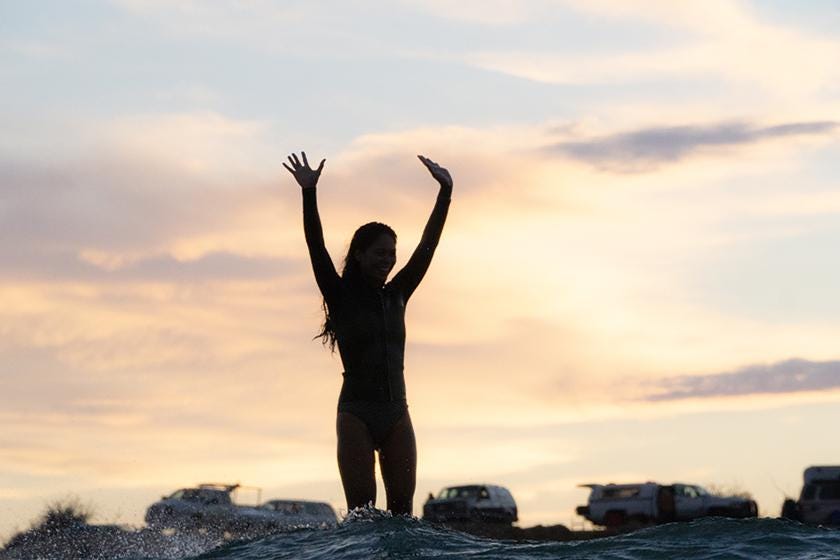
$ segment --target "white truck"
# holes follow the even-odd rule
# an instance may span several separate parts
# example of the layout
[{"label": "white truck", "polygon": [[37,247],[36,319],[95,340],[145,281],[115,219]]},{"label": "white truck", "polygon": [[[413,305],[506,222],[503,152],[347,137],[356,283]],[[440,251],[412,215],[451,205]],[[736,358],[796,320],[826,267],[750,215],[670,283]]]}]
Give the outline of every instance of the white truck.
[{"label": "white truck", "polygon": [[782,508],[782,517],[799,521],[805,523],[832,526],[840,526],[840,466],[812,466],[805,469],[803,476],[803,486],[798,500],[786,499]]},{"label": "white truck", "polygon": [[708,516],[717,516],[741,518],[758,516],[756,502],[748,498],[735,496],[727,497],[716,496],[699,486],[691,484],[677,483],[665,485],[651,482],[629,484],[585,484],[580,486],[590,488],[588,504],[577,508],[576,512],[594,524],[614,528],[632,525],[642,525],[690,520]]}]

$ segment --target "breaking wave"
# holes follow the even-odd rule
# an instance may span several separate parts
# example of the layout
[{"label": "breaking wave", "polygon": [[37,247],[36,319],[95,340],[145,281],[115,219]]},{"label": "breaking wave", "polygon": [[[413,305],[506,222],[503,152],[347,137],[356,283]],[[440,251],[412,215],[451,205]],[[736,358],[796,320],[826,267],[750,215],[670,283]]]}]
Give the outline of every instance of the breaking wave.
[{"label": "breaking wave", "polygon": [[[176,535],[161,548],[125,548],[113,543],[113,549],[90,550],[89,554],[75,554],[69,549],[38,557],[150,560],[192,559],[197,560],[282,560],[431,559],[440,560],[468,558],[490,560],[557,559],[641,560],[674,559],[710,560],[729,559],[787,559],[817,560],[840,559],[840,530],[808,526],[786,520],[765,518],[740,520],[709,518],[689,523],[674,523],[625,534],[564,542],[498,540],[478,537],[411,518],[356,512],[337,527],[328,529],[300,527],[265,537],[224,543]],[[13,550],[10,556],[0,552],[0,558],[17,558]],[[68,541],[62,546],[73,547]]]}]

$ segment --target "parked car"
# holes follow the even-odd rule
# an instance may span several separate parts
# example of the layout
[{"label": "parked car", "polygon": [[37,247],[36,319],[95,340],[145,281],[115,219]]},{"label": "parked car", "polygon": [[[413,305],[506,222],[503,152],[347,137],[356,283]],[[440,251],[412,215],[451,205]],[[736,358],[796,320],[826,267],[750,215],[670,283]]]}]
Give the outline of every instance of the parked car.
[{"label": "parked car", "polygon": [[436,497],[430,494],[423,508],[423,519],[434,522],[459,521],[471,521],[511,523],[518,520],[518,510],[512,495],[506,488],[500,486],[487,484],[466,485],[447,487],[441,490]]},{"label": "parked car", "polygon": [[269,501],[259,506],[259,510],[270,512],[275,520],[284,522],[288,525],[328,527],[337,526],[337,518],[334,510],[329,503],[300,500],[277,500]]},{"label": "parked car", "polygon": [[664,485],[652,482],[630,484],[586,484],[580,486],[591,488],[587,506],[577,506],[577,513],[593,523],[611,528],[633,524],[637,525],[689,520],[707,516],[719,516],[740,518],[757,517],[757,507],[755,502],[748,498],[734,496],[728,497],[714,496],[702,487],[696,485],[679,483]]},{"label": "parked car", "polygon": [[258,506],[239,505],[234,502],[232,495],[235,490],[242,488],[239,484],[202,484],[195,488],[183,488],[153,504],[147,509],[145,520],[151,529],[186,531],[218,531],[238,535],[266,534],[278,530],[301,526],[332,527],[337,525],[337,518],[331,506],[326,503],[301,500],[270,500]]},{"label": "parked car", "polygon": [[805,469],[803,476],[803,486],[798,500],[786,499],[783,505],[781,516],[787,518],[811,524],[818,524],[834,526],[840,526],[840,466],[813,466]]}]

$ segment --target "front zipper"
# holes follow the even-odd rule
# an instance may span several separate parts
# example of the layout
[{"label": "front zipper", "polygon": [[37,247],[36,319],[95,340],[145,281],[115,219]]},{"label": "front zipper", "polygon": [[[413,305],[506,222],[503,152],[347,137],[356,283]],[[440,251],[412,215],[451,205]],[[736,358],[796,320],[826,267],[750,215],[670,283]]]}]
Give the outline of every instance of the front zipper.
[{"label": "front zipper", "polygon": [[393,392],[391,384],[388,347],[388,333],[386,311],[384,295],[384,289],[379,291],[379,297],[381,306],[384,336],[384,352],[388,397],[389,401],[393,401]]}]

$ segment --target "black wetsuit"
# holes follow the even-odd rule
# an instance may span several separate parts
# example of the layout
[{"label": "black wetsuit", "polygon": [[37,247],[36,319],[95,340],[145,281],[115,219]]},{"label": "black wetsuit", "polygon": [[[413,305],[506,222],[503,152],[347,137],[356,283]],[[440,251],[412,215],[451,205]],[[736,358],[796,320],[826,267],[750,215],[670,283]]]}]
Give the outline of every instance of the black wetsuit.
[{"label": "black wetsuit", "polygon": [[420,243],[405,266],[387,283],[380,287],[374,287],[360,278],[344,278],[338,275],[325,247],[316,198],[316,188],[303,189],[304,232],[316,280],[327,306],[344,368],[344,380],[339,399],[338,411],[351,413],[366,424],[376,447],[380,447],[397,421],[404,415],[407,409],[405,381],[403,372],[405,341],[405,305],[427,270],[440,237],[450,203],[451,187],[441,186],[434,208],[425,228]]}]

